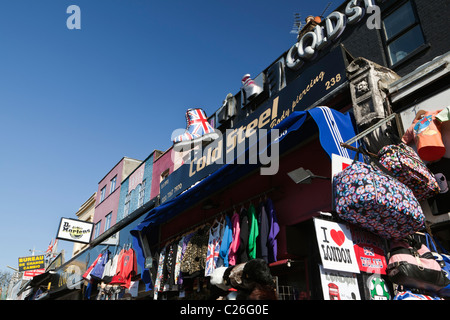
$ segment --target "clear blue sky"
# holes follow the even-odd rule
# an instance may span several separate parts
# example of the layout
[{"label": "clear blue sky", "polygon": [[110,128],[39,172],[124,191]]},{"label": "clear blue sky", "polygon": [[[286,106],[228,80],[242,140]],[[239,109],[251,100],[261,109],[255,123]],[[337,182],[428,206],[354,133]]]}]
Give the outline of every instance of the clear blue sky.
[{"label": "clear blue sky", "polygon": [[[170,136],[173,130],[185,127],[185,109],[200,106],[209,115],[219,108],[227,93],[238,93],[242,76],[247,73],[256,76],[297,41],[291,32],[294,12],[300,12],[303,17],[321,14],[329,1],[271,0],[226,0],[192,1],[170,0],[160,1],[134,0],[1,0],[0,5],[0,175],[2,179],[0,186],[0,270],[13,272],[5,266],[17,267],[17,258],[30,255],[33,247],[39,255],[54,237],[61,217],[75,218],[75,212],[97,189],[99,180],[124,156],[144,160],[154,149],[165,150],[171,146]],[[70,30],[66,27],[67,7],[73,4],[81,8],[81,30]],[[59,249],[66,249],[66,258],[70,258],[73,243],[60,240]],[[328,14],[343,1],[336,1],[329,7]]]}]

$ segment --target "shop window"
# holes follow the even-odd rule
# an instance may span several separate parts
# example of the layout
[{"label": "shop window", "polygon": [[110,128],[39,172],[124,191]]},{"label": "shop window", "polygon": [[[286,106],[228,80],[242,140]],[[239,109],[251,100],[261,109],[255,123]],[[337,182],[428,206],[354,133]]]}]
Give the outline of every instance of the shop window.
[{"label": "shop window", "polygon": [[425,44],[425,39],[420,24],[420,22],[412,4],[410,0],[399,7],[394,11],[385,16],[383,20],[383,30],[389,63],[391,66],[396,64],[403,60]]}]

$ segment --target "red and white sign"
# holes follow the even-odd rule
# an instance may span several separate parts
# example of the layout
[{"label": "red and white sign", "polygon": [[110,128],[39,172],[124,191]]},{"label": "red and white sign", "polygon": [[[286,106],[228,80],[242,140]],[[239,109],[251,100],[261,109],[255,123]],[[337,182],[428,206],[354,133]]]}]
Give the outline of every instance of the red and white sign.
[{"label": "red and white sign", "polygon": [[354,249],[357,259],[360,271],[366,272],[367,273],[386,274],[387,263],[385,251],[383,248],[383,244],[380,238],[369,232],[361,229],[354,226],[350,225],[351,232],[354,245]]},{"label": "red and white sign", "polygon": [[24,271],[23,276],[23,280],[30,280],[34,277],[41,274],[45,273],[45,269],[36,269],[32,270]]},{"label": "red and white sign", "polygon": [[352,164],[354,160],[344,157],[341,156],[336,154],[332,154],[332,175],[331,173],[332,178],[338,173],[340,172]]},{"label": "red and white sign", "polygon": [[329,270],[325,269],[321,266],[319,266],[324,300],[361,300],[358,282],[356,274],[352,273],[345,272],[333,270]]}]

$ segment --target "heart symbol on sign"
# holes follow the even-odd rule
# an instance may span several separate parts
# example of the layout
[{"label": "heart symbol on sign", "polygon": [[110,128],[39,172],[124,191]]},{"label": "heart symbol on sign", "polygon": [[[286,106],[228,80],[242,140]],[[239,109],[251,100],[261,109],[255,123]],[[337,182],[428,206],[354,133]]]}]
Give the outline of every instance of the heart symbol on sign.
[{"label": "heart symbol on sign", "polygon": [[345,236],[343,232],[341,231],[337,231],[333,229],[330,232],[331,237],[338,246],[340,246],[344,243],[345,239]]}]

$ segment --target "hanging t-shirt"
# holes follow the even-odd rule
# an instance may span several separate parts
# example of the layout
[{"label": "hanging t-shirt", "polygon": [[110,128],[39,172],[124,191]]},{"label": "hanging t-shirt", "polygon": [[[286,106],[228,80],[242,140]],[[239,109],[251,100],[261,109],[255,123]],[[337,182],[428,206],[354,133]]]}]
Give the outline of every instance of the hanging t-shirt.
[{"label": "hanging t-shirt", "polygon": [[239,248],[240,244],[240,217],[238,213],[234,212],[231,219],[232,229],[232,240],[230,244],[230,247],[228,255],[228,262],[230,266],[232,266],[236,265],[237,261],[237,252]]},{"label": "hanging t-shirt", "polygon": [[158,292],[160,291],[161,287],[161,281],[163,274],[164,261],[165,257],[165,252],[166,248],[163,248],[160,253],[158,261],[158,264],[156,277],[154,289],[154,300],[157,300],[158,296]]},{"label": "hanging t-shirt", "polygon": [[237,253],[237,259],[236,264],[247,262],[248,260],[248,251],[249,229],[249,223],[248,219],[247,210],[248,209],[242,208],[240,214],[240,242],[239,247]]},{"label": "hanging t-shirt", "polygon": [[223,266],[228,268],[229,264],[229,257],[230,245],[232,241],[233,240],[231,219],[226,215],[225,218],[225,224],[223,229],[224,231],[223,232],[220,249],[219,253],[219,257],[222,262],[223,260]]},{"label": "hanging t-shirt", "polygon": [[166,247],[166,254],[164,271],[163,279],[165,287],[169,290],[175,285],[175,268],[178,242],[176,241],[175,241],[171,243]]},{"label": "hanging t-shirt", "polygon": [[117,255],[116,253],[112,260],[111,267],[111,268],[108,275],[109,277],[113,277],[115,274],[116,276],[118,263],[120,256],[120,251]]},{"label": "hanging t-shirt", "polygon": [[87,280],[91,280],[91,278],[90,274],[93,269],[98,262],[102,256],[101,252],[97,257],[96,259],[86,271],[83,275],[83,279],[84,278]]},{"label": "hanging t-shirt", "polygon": [[265,207],[263,203],[262,202],[259,206],[258,222],[259,226],[259,232],[257,252],[257,257],[262,259],[266,261],[267,264],[269,262],[268,253],[268,245],[267,247],[270,229],[268,217]]},{"label": "hanging t-shirt", "polygon": [[180,267],[183,277],[192,277],[197,276],[201,271],[204,274],[206,256],[207,255],[208,241],[209,236],[208,231],[211,225],[205,225],[204,227],[196,231],[187,244],[185,252],[184,252]]},{"label": "hanging t-shirt", "polygon": [[108,250],[104,250],[102,253],[102,255],[92,270],[90,274],[91,277],[97,280],[103,279],[102,278],[104,270],[106,264],[109,259],[109,252]]},{"label": "hanging t-shirt", "polygon": [[102,278],[105,282],[109,282],[111,280],[111,276],[110,278],[109,275],[111,271],[111,269],[113,258],[114,257],[110,256],[106,264],[105,265],[101,279]]},{"label": "hanging t-shirt", "polygon": [[123,275],[123,267],[125,251],[126,250],[122,249],[119,254],[116,271],[115,275],[113,276],[111,281],[110,284],[123,284],[125,283],[125,279]]},{"label": "hanging t-shirt", "polygon": [[137,261],[136,257],[135,252],[132,248],[130,248],[124,252],[123,261],[123,265],[122,274],[125,281],[124,281],[123,285],[126,289],[130,288],[132,277],[136,275],[137,273]]},{"label": "hanging t-shirt", "polygon": [[440,130],[440,123],[435,116],[443,110],[433,111],[426,111],[420,110],[417,114],[411,126],[406,131],[402,138],[403,143],[409,144],[414,141],[416,145],[417,153],[422,160],[429,161],[436,161],[443,157],[446,151],[442,138]]},{"label": "hanging t-shirt", "polygon": [[181,249],[181,253],[179,259],[180,260],[178,268],[180,269],[178,270],[177,268],[178,278],[177,283],[178,285],[182,285],[183,283],[183,270],[182,270],[184,255],[185,257],[185,252],[188,244],[195,233],[193,232],[191,232],[191,233],[185,236],[182,240],[182,245],[181,243],[182,248]]},{"label": "hanging t-shirt", "polygon": [[205,271],[205,276],[210,276],[215,269],[218,261],[221,242],[221,232],[222,224],[217,220],[209,230],[209,235],[207,251]]},{"label": "hanging t-shirt", "polygon": [[181,273],[180,268],[183,251],[184,236],[178,241],[177,246],[177,251],[175,260],[174,277],[174,284],[179,284],[180,275]]},{"label": "hanging t-shirt", "polygon": [[259,229],[257,217],[256,212],[256,210],[253,204],[250,204],[248,211],[249,234],[248,245],[248,255],[249,259],[254,259],[256,258],[257,246],[257,240],[259,233]]},{"label": "hanging t-shirt", "polygon": [[280,230],[278,222],[272,200],[269,198],[266,202],[265,207],[269,222],[270,229],[267,242],[268,254],[269,263],[277,261],[277,240],[276,238]]}]

